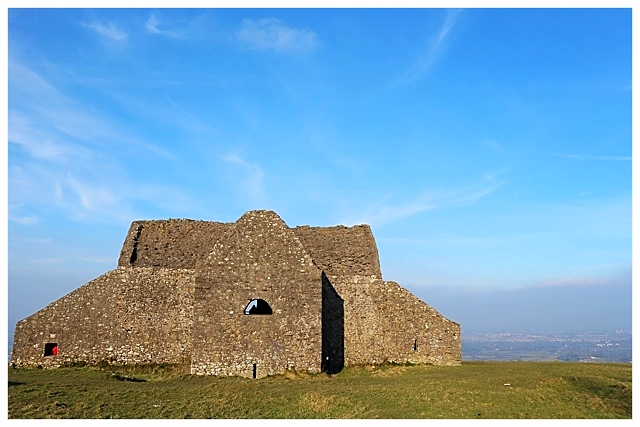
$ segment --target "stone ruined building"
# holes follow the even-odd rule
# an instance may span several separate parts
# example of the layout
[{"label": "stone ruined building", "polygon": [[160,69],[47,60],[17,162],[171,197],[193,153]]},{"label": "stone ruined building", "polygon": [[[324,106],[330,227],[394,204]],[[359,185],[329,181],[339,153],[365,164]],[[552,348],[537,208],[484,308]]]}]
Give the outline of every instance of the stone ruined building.
[{"label": "stone ruined building", "polygon": [[124,241],[117,268],[104,274],[17,323],[10,363],[17,365],[58,366],[72,362],[133,364],[140,363],[188,363],[193,374],[233,375],[258,378],[291,370],[337,373],[345,366],[378,364],[386,362],[446,365],[461,364],[460,325],[446,318],[396,283],[382,278],[376,244],[369,225],[289,228],[273,211],[250,211],[233,223],[225,223],[179,219],[133,222]]}]

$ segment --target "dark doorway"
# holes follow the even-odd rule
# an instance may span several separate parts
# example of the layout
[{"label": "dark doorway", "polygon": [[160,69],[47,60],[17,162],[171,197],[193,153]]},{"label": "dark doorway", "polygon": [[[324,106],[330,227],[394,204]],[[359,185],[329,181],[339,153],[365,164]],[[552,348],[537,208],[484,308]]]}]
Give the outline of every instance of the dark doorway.
[{"label": "dark doorway", "polygon": [[44,356],[54,356],[58,354],[58,347],[57,343],[46,343],[44,349]]},{"label": "dark doorway", "polygon": [[337,292],[330,282],[326,275],[322,272],[322,352],[321,371],[330,374],[335,374],[341,371],[344,366],[344,301]]},{"label": "dark doorway", "polygon": [[272,315],[272,310],[269,304],[265,300],[261,299],[252,299],[249,303],[244,310],[244,315]]}]

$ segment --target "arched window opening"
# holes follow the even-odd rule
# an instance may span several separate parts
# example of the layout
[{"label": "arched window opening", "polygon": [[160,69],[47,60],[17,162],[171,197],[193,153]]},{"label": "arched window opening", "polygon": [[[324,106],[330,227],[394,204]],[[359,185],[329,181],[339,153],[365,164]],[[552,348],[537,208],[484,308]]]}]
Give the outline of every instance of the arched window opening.
[{"label": "arched window opening", "polygon": [[272,309],[266,301],[262,299],[252,299],[249,303],[244,310],[244,315],[272,315]]},{"label": "arched window opening", "polygon": [[58,354],[58,347],[57,343],[46,343],[44,349],[44,356],[54,356]]}]

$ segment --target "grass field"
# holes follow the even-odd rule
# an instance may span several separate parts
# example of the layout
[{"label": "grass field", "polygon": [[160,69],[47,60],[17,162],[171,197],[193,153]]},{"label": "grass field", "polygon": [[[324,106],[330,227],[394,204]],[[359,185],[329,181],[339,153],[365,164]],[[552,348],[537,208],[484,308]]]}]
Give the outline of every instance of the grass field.
[{"label": "grass field", "polygon": [[351,367],[334,376],[298,374],[294,373],[255,380],[240,378],[222,378],[187,375],[187,366],[153,365],[138,367],[74,367],[46,370],[34,368],[8,370],[8,418],[125,418],[129,419],[194,418],[248,419],[269,418],[401,419],[407,418],[456,419],[496,418],[632,418],[632,364],[594,364],[559,362],[463,362],[462,366],[452,367],[387,365],[376,367]]}]

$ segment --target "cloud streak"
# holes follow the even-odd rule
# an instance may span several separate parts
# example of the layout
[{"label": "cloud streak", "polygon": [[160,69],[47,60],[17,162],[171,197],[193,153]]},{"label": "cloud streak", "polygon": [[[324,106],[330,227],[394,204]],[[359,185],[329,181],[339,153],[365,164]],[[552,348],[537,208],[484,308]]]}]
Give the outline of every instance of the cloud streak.
[{"label": "cloud streak", "polygon": [[603,285],[607,283],[607,281],[601,278],[570,277],[565,278],[561,278],[545,281],[540,282],[533,285],[536,287],[553,287],[576,286],[586,286]]},{"label": "cloud streak", "polygon": [[9,164],[9,198],[13,207],[9,221],[26,226],[38,223],[42,210],[56,210],[73,220],[126,223],[135,215],[135,206],[142,202],[176,211],[193,204],[180,192],[167,185],[132,180],[127,170],[127,158],[122,149],[136,147],[133,152],[153,153],[166,159],[170,157],[165,151],[125,135],[119,122],[107,114],[89,108],[83,103],[66,95],[44,78],[18,62],[9,60],[9,85],[12,95],[9,104],[8,118]]},{"label": "cloud streak", "polygon": [[250,48],[256,50],[273,50],[279,52],[292,52],[309,51],[319,46],[319,42],[317,36],[313,31],[306,29],[300,30],[283,25],[280,20],[273,18],[265,18],[258,20],[246,19],[242,21],[242,26],[236,33],[236,39]]},{"label": "cloud streak", "polygon": [[412,67],[395,81],[394,85],[408,84],[418,79],[427,73],[432,67],[436,61],[442,54],[452,31],[457,21],[461,10],[459,9],[449,9],[446,13],[445,17],[436,35],[430,41],[425,51],[422,55]]},{"label": "cloud streak", "polygon": [[507,181],[494,182],[480,187],[470,187],[463,189],[440,193],[427,194],[423,194],[401,205],[377,207],[371,208],[366,212],[356,218],[344,222],[348,224],[368,224],[372,226],[378,226],[411,217],[430,210],[439,209],[448,207],[470,205],[489,195]]},{"label": "cloud streak", "polygon": [[39,218],[36,216],[21,216],[11,215],[11,212],[9,215],[9,221],[17,223],[24,226],[28,226],[33,225],[39,222]]},{"label": "cloud streak", "polygon": [[[43,137],[49,139],[51,144],[61,144],[60,139],[68,137],[78,140],[95,141],[106,136],[114,137],[113,124],[96,116],[90,109],[67,96],[48,82],[44,78],[17,61],[10,59],[8,72],[9,86],[12,92],[9,104],[9,130],[15,139],[28,136],[35,137],[41,142]],[[70,149],[73,144],[68,143],[66,149]],[[49,152],[54,148],[50,145]]]},{"label": "cloud streak", "polygon": [[102,36],[112,40],[119,41],[123,41],[127,40],[128,36],[126,32],[122,30],[115,24],[111,22],[105,24],[97,22],[88,24],[84,24],[85,27],[90,29]]},{"label": "cloud streak", "polygon": [[145,24],[145,28],[149,33],[154,34],[176,38],[180,38],[185,36],[184,32],[175,30],[170,30],[161,28],[161,22],[158,18],[157,13],[153,12]]},{"label": "cloud streak", "polygon": [[629,156],[595,156],[583,155],[560,153],[550,153],[550,155],[558,157],[562,157],[570,159],[578,160],[593,161],[631,161],[633,157]]},{"label": "cloud streak", "polygon": [[61,141],[49,132],[44,131],[28,116],[14,112],[10,112],[8,122],[8,139],[10,143],[19,145],[26,149],[31,157],[35,159],[44,160],[53,162],[64,163],[69,161],[73,158],[86,157],[87,151],[79,146]]},{"label": "cloud streak", "polygon": [[260,204],[264,202],[266,198],[266,192],[264,188],[264,181],[265,173],[259,165],[247,161],[237,154],[228,154],[222,158],[228,164],[234,166],[232,174],[238,178],[233,180],[238,183],[239,188],[242,194],[248,195],[252,204]]}]

